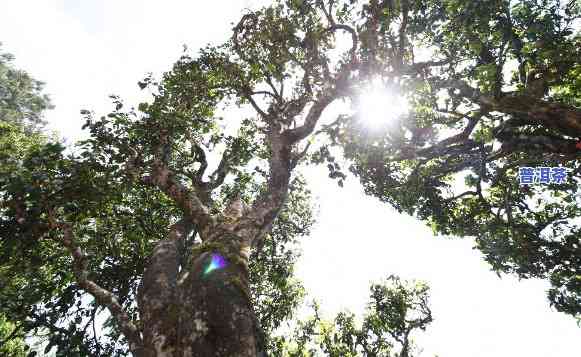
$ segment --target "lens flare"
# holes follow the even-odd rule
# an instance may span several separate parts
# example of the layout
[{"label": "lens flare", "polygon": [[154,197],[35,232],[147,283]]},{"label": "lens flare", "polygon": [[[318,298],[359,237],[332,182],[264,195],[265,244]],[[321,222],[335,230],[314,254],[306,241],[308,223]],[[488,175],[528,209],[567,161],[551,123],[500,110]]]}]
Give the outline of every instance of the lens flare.
[{"label": "lens flare", "polygon": [[212,254],[211,256],[211,260],[210,262],[204,271],[203,275],[207,275],[211,272],[215,270],[224,268],[227,264],[225,258],[219,254]]}]

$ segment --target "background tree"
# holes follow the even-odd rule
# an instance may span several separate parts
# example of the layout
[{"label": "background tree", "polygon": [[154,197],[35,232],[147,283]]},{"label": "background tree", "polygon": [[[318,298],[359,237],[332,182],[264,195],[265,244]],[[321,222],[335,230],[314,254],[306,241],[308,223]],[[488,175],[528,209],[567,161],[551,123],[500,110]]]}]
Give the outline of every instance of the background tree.
[{"label": "background tree", "polygon": [[327,321],[320,316],[320,312],[317,303],[313,306],[314,314],[311,318],[300,322],[290,337],[283,337],[279,339],[279,345],[284,347],[277,350],[272,356],[309,356],[322,355],[334,357],[372,356],[381,357],[410,357],[414,355],[416,350],[412,336],[420,330],[425,330],[433,319],[428,303],[429,295],[429,288],[425,283],[412,281],[403,281],[396,276],[390,276],[383,282],[371,285],[369,302],[361,324],[357,323],[354,313],[341,312],[331,321]]},{"label": "background tree", "polygon": [[[42,83],[32,78],[24,71],[15,68],[10,64],[14,57],[8,53],[0,51],[0,163],[0,180],[12,173],[31,149],[41,147],[48,139],[39,132],[44,123],[42,118],[46,109],[52,108],[48,96],[42,93]],[[26,332],[23,321],[13,318],[10,308],[5,307],[4,299],[0,299],[0,354],[11,357],[24,356],[25,352],[24,336]],[[0,295],[11,289],[9,281],[11,272],[4,260],[0,260]],[[26,282],[25,277],[20,276],[21,285]],[[19,293],[17,290],[11,293]],[[0,247],[4,247],[1,242]]]},{"label": "background tree", "polygon": [[11,63],[14,58],[11,54],[4,52],[0,49],[0,121],[23,126],[29,131],[45,124],[43,117],[43,112],[48,109],[52,108],[49,97],[42,92],[44,84],[34,79],[25,71],[14,68]]},{"label": "background tree", "polygon": [[[562,311],[578,312],[578,230],[571,228],[577,212],[572,182],[549,187],[569,205],[529,205],[539,189],[520,190],[509,171],[548,147],[550,160],[574,167],[579,110],[564,99],[575,91],[567,78],[574,78],[578,58],[570,23],[579,15],[576,6],[544,1],[494,2],[494,6],[455,1],[288,1],[245,14],[224,46],[204,48],[195,58],[185,54],[159,82],[148,76],[139,85],[154,92],[154,100],[126,110],[120,99],[113,97],[114,111],[98,120],[84,110],[90,135],[73,154],[65,155],[63,146],[51,143],[29,153],[14,171],[2,177],[2,226],[7,247],[18,247],[16,254],[35,254],[44,268],[49,257],[64,269],[44,271],[55,280],[59,273],[77,281],[72,287],[63,276],[61,289],[41,292],[82,308],[81,290],[93,296],[96,308],[108,308],[113,329],[124,336],[128,349],[136,356],[221,355],[256,356],[265,348],[252,300],[248,270],[252,249],[261,249],[292,188],[294,170],[307,154],[314,163],[327,163],[331,176],[340,184],[345,176],[328,146],[340,145],[369,192],[420,218],[429,220],[438,231],[474,236],[495,268],[524,276],[552,277],[555,283],[554,301]],[[338,99],[355,100],[370,85],[378,82],[405,93],[412,107],[411,112],[376,132],[363,130],[358,116],[343,115],[316,131],[323,112]],[[236,106],[252,109],[252,114],[221,127],[217,109]],[[473,191],[444,196],[455,173],[472,170],[467,183]],[[504,88],[504,62],[516,57],[519,84],[511,91]],[[129,227],[143,215],[156,222],[154,230],[138,235]],[[431,61],[416,61],[417,45],[433,52]],[[336,56],[331,54],[339,37],[348,40],[348,49]],[[540,39],[554,40],[546,53],[539,49]],[[550,96],[553,87],[562,89],[563,103]],[[460,134],[447,138],[439,136],[455,128]],[[332,140],[316,142],[315,136],[326,133]],[[541,229],[555,229],[555,234],[546,239]],[[126,269],[125,284],[113,284]],[[71,324],[59,332],[80,330]],[[48,302],[44,311],[59,309]],[[108,279],[99,279],[102,271],[108,271]],[[80,345],[67,353],[82,353]],[[129,296],[136,302],[128,304],[122,297]],[[523,144],[535,144],[525,151]]]}]

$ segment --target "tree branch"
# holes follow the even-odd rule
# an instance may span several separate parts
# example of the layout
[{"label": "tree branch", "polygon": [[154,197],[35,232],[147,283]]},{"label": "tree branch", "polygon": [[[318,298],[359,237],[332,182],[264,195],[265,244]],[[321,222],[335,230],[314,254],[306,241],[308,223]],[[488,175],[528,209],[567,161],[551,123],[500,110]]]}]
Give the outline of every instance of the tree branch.
[{"label": "tree branch", "polygon": [[189,189],[177,180],[174,172],[168,167],[165,159],[167,154],[162,148],[168,146],[168,140],[167,133],[162,132],[160,135],[160,143],[155,151],[156,153],[152,165],[152,171],[150,176],[141,177],[141,183],[149,186],[153,186],[158,188],[174,201],[177,206],[183,211],[185,217],[189,217],[196,226],[198,226],[201,232],[205,232],[208,227],[214,226],[216,222],[216,218],[210,214],[209,210],[195,191]]},{"label": "tree branch", "polygon": [[[234,45],[233,48],[239,58],[249,64],[256,63],[252,59],[247,57],[243,50],[241,49],[238,37],[242,34],[242,32],[255,26],[258,22],[258,18],[255,13],[250,13],[244,15],[239,22],[233,29],[232,41]],[[255,92],[247,84],[242,90],[240,94],[246,99],[247,99],[258,114],[266,120],[268,120],[269,116],[256,102],[252,96],[255,94],[265,94],[270,95],[275,98],[279,102],[283,100],[272,82],[270,74],[265,70],[263,66],[259,64],[265,77],[267,83],[273,91],[274,93],[265,91]]]},{"label": "tree branch", "polygon": [[502,142],[502,150],[510,152],[527,152],[536,151],[546,153],[571,154],[581,154],[581,150],[576,147],[577,141],[550,136],[539,136],[518,135]]},{"label": "tree branch", "polygon": [[227,149],[223,154],[217,169],[213,172],[211,176],[211,180],[208,185],[208,189],[212,190],[222,185],[228,173],[230,168],[229,161],[229,153]]},{"label": "tree branch", "polygon": [[138,330],[127,313],[123,308],[114,294],[100,286],[88,278],[89,274],[88,268],[88,260],[83,250],[75,243],[73,230],[70,224],[55,221],[53,213],[49,211],[48,215],[51,228],[62,230],[63,234],[61,238],[55,238],[56,241],[64,246],[69,252],[73,259],[73,271],[78,285],[84,290],[93,296],[98,304],[107,308],[116,322],[120,330],[127,339],[129,343],[130,351],[135,352],[142,346],[142,340]]},{"label": "tree branch", "polygon": [[442,202],[449,202],[454,201],[460,198],[467,196],[477,196],[478,194],[478,192],[474,191],[466,191],[461,194],[446,199]]},{"label": "tree branch", "polygon": [[299,152],[294,153],[292,156],[291,165],[290,164],[291,169],[294,169],[298,164],[301,159],[305,156],[309,149],[311,145],[311,142],[308,142],[307,145],[305,145],[304,149]]},{"label": "tree branch", "polygon": [[469,86],[466,82],[456,79],[450,79],[437,84],[437,88],[454,88],[460,91],[459,95],[491,110],[509,114],[517,117],[521,123],[527,121],[532,125],[541,125],[547,128],[554,129],[568,136],[575,137],[581,137],[581,109],[571,106],[556,102],[551,102],[525,95],[521,95],[513,93],[500,93],[497,98],[483,94],[476,88]]},{"label": "tree branch", "polygon": [[95,322],[95,317],[98,309],[99,308],[95,307],[92,313],[91,319],[92,323],[93,337],[94,342],[97,349],[97,355],[99,355],[101,351],[101,348],[99,343],[98,340]]},{"label": "tree branch", "polygon": [[453,61],[450,59],[443,59],[445,60],[434,61],[430,61],[420,62],[409,65],[404,64],[400,70],[402,74],[407,74],[412,75],[420,72],[428,68],[435,67],[443,66],[448,64]]},{"label": "tree branch", "polygon": [[286,130],[283,134],[288,139],[290,144],[295,143],[305,138],[314,131],[314,129],[322,113],[327,106],[332,103],[335,98],[333,93],[327,93],[323,97],[316,101],[310,109],[303,125],[293,129]]},{"label": "tree branch", "polygon": [[519,120],[528,120],[531,125],[541,125],[545,127],[554,129],[568,136],[575,137],[581,137],[581,109],[559,103],[546,101],[522,95],[506,95],[497,100],[487,97],[482,96],[479,98],[481,103],[488,104],[494,110],[513,115],[518,116]]},{"label": "tree branch", "polygon": [[197,143],[192,141],[191,144],[192,145],[191,150],[192,156],[195,157],[196,161],[200,163],[200,168],[196,172],[195,176],[196,182],[194,183],[201,186],[203,176],[208,166],[206,154],[202,147]]},{"label": "tree branch", "polygon": [[351,35],[352,39],[352,46],[350,50],[351,62],[355,61],[355,57],[359,42],[357,33],[351,26],[343,24],[333,24],[326,30],[330,32],[334,32],[338,30],[343,30],[347,32]]},{"label": "tree branch", "polygon": [[273,93],[269,91],[253,91],[255,92],[251,92],[250,95],[262,95],[269,96],[278,101],[280,101],[280,96],[278,96],[278,94]]},{"label": "tree branch", "polygon": [[288,137],[280,133],[277,126],[271,126],[270,130],[267,134],[267,141],[269,145],[271,153],[269,160],[269,174],[266,186],[267,188],[254,202],[241,220],[241,224],[238,228],[239,231],[246,230],[245,237],[248,241],[244,243],[249,246],[257,244],[271,228],[273,222],[284,203],[288,193],[291,174],[292,169],[291,164],[291,156],[292,144],[288,139]]},{"label": "tree branch", "polygon": [[265,119],[269,117],[267,113],[262,110],[262,109],[256,102],[252,96],[253,91],[249,88],[245,88],[241,93],[244,98],[247,99],[258,114]]},{"label": "tree branch", "polygon": [[399,39],[397,61],[397,66],[396,70],[403,66],[403,61],[405,50],[406,34],[405,34],[407,27],[408,22],[409,4],[407,0],[400,0],[401,11],[402,15],[402,19],[399,31]]}]

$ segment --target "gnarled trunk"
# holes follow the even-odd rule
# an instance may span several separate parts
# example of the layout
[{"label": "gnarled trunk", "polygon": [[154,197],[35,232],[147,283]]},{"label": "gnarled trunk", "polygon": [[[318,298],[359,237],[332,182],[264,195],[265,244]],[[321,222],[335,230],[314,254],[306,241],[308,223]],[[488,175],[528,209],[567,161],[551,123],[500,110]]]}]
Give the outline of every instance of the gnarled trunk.
[{"label": "gnarled trunk", "polygon": [[214,236],[195,249],[190,263],[179,272],[179,240],[169,238],[159,243],[152,254],[139,290],[138,305],[143,325],[143,347],[139,357],[154,357],[225,356],[256,357],[259,353],[259,344],[257,320],[250,300],[246,251],[239,237],[227,231]]}]

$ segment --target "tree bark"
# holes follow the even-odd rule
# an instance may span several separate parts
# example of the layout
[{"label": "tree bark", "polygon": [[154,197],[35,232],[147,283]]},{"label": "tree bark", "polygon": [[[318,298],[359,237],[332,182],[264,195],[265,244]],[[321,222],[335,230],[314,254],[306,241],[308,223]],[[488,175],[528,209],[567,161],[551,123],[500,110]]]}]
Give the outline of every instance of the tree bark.
[{"label": "tree bark", "polygon": [[504,113],[518,115],[521,119],[526,118],[532,124],[538,124],[548,128],[554,129],[565,135],[572,137],[581,137],[581,109],[559,103],[548,102],[531,97],[523,96],[507,96],[491,103],[493,109]]},{"label": "tree bark", "polygon": [[249,295],[248,262],[243,238],[229,231],[221,229],[212,235],[212,239],[196,247],[192,258],[188,265],[178,272],[178,246],[171,237],[158,243],[151,257],[140,287],[138,302],[143,328],[143,353],[138,357],[194,357],[226,356],[255,357],[261,354],[259,328]]}]

